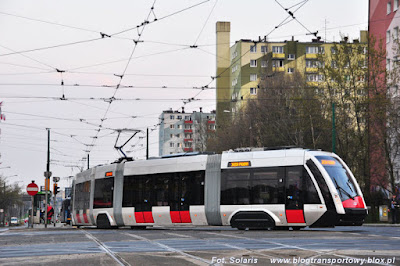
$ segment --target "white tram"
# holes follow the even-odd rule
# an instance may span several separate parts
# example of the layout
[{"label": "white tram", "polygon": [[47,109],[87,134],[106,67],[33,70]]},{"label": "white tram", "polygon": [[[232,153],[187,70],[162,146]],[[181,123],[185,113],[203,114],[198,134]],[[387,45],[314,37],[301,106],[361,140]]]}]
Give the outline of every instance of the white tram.
[{"label": "white tram", "polygon": [[262,148],[230,151],[220,154],[185,154],[141,161],[130,161],[94,167],[76,175],[73,186],[72,209],[72,220],[74,225],[80,226],[95,225],[99,228],[106,228],[122,226],[130,226],[134,228],[143,228],[156,225],[165,226],[192,225],[228,225],[240,229],[286,229],[290,227],[296,230],[307,226],[314,227],[332,227],[336,225],[362,225],[367,214],[367,209],[361,190],[349,168],[336,154],[320,151],[315,151],[297,148],[274,150],[266,150]]}]

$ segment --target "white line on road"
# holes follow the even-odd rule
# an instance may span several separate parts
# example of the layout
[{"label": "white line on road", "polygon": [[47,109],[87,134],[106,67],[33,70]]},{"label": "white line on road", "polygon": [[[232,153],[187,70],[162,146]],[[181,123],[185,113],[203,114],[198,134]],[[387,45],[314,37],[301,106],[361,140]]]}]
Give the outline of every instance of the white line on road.
[{"label": "white line on road", "polygon": [[177,249],[164,244],[160,243],[156,241],[151,240],[141,236],[129,233],[124,233],[129,236],[130,236],[139,240],[145,241],[149,243],[157,245],[162,248],[165,249],[170,252],[175,252],[183,256],[197,260],[207,264],[208,265],[215,265],[215,264],[208,260],[204,259],[200,257],[195,256],[182,251],[182,250]]}]

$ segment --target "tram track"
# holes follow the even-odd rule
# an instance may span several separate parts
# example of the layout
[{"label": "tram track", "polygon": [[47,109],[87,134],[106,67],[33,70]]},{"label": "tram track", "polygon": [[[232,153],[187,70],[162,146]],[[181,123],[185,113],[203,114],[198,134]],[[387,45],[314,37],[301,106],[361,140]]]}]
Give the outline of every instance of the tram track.
[{"label": "tram track", "polygon": [[[309,249],[301,247],[294,245],[289,245],[273,241],[269,241],[261,239],[253,239],[245,237],[232,235],[218,233],[208,232],[206,234],[222,236],[240,239],[252,240],[253,241],[262,242],[276,245],[281,247],[278,249],[283,248],[295,249],[310,252],[317,253],[316,255],[307,257],[304,259],[311,259],[316,258],[323,255],[330,255],[345,259],[348,259],[357,260],[358,258],[338,254],[334,253],[338,250],[328,250],[320,251],[313,249]],[[380,265],[393,266],[390,264],[382,263],[378,263],[377,264],[376,262],[371,264]],[[275,248],[271,249],[265,249],[267,250],[271,250],[276,249],[278,248]],[[314,264],[307,264],[310,265],[316,265]]]},{"label": "tram track", "polygon": [[148,243],[156,245],[165,250],[171,252],[176,253],[184,257],[192,262],[194,262],[192,260],[198,261],[199,262],[205,265],[220,265],[215,263],[211,261],[188,253],[176,248],[157,242],[159,241],[149,239],[139,235],[130,233],[125,233],[125,235],[134,238],[138,240],[144,241]]},{"label": "tram track", "polygon": [[132,266],[120,256],[109,248],[101,241],[95,237],[90,233],[84,230],[85,229],[80,229],[85,235],[87,238],[95,242],[101,250],[102,250],[110,257],[120,265],[123,266]]}]

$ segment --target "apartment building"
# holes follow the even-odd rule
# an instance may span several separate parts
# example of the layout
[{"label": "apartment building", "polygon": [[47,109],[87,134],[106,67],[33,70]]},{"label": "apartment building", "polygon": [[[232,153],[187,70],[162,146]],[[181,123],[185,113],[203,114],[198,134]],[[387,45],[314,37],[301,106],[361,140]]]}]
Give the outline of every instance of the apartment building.
[{"label": "apartment building", "polygon": [[159,146],[159,156],[180,153],[199,151],[205,151],[207,138],[208,134],[214,132],[216,127],[215,119],[216,115],[215,110],[210,113],[203,113],[202,108],[197,112],[187,113],[183,110],[182,112],[170,110],[163,111],[160,117]]},{"label": "apartment building", "polygon": [[[335,47],[341,43],[328,43],[320,41],[320,39],[314,39],[310,42],[298,42],[293,39],[282,42],[276,42],[259,39],[255,41],[243,39],[236,41],[234,45],[230,46],[230,22],[217,22],[216,32],[217,36],[217,87],[216,91],[217,105],[217,117],[222,117],[224,112],[230,112],[234,113],[240,110],[245,104],[247,99],[257,96],[260,82],[262,77],[268,72],[280,72],[290,75],[297,71],[304,74],[309,84],[317,88],[323,86],[324,81],[324,77],[319,71],[319,67],[326,62],[320,62],[320,54],[329,57],[335,52]],[[353,40],[352,42],[347,39],[343,42],[351,42],[354,46],[366,45],[368,35],[366,31],[360,31],[360,39]],[[361,52],[365,58],[366,55],[366,49],[363,48]],[[334,64],[334,62],[329,62],[329,64]],[[366,67],[366,60],[364,64]]]}]

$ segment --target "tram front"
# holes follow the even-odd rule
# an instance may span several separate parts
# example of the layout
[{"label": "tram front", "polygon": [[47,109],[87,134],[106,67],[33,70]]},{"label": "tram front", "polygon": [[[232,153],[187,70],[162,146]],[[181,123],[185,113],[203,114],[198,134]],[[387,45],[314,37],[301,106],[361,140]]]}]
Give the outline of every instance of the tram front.
[{"label": "tram front", "polygon": [[321,156],[315,156],[316,158],[323,167],[329,176],[339,196],[346,214],[338,214],[338,220],[336,225],[351,225],[358,226],[362,225],[367,214],[367,208],[360,188],[356,180],[348,167],[340,158],[326,155]]}]

